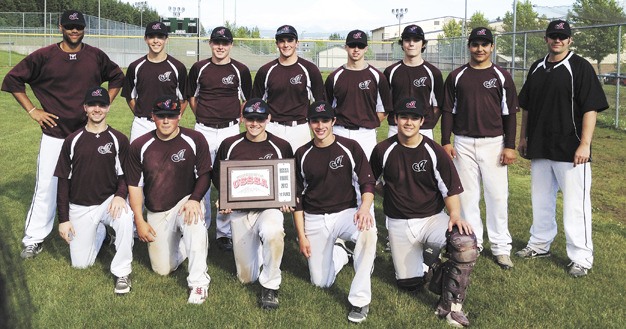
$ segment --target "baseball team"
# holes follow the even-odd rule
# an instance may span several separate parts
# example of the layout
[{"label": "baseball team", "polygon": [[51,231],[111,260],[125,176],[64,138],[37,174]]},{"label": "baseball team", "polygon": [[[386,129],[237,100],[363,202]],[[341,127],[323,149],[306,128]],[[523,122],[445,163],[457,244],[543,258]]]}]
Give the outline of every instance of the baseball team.
[{"label": "baseball team", "polygon": [[[202,304],[207,298],[211,278],[208,273],[209,228],[212,221],[211,183],[219,192],[222,160],[296,159],[296,205],[270,209],[223,209],[215,199],[216,244],[221,250],[233,252],[238,279],[243,283],[257,282],[261,285],[260,304],[263,309],[277,309],[285,235],[284,214],[292,216],[300,251],[307,260],[312,285],[329,288],[344,265],[353,264],[354,274],[348,296],[348,321],[358,324],[368,317],[371,299],[371,282],[378,238],[374,207],[375,194],[382,196],[387,237],[399,290],[416,291],[425,288],[440,296],[435,313],[453,326],[464,327],[470,323],[462,308],[473,268],[484,247],[484,223],[494,261],[503,269],[513,268],[508,220],[508,165],[515,162],[517,154],[531,160],[531,195],[533,218],[528,245],[514,254],[521,258],[548,257],[557,231],[556,208],[558,191],[563,193],[563,222],[571,277],[584,277],[594,264],[591,230],[591,144],[597,113],[608,108],[606,97],[590,63],[570,50],[572,31],[567,21],[550,21],[544,37],[549,54],[533,63],[519,95],[509,72],[492,62],[494,38],[488,27],[473,28],[468,38],[469,62],[451,72],[444,81],[440,69],[421,58],[428,41],[419,25],[407,25],[398,41],[405,57],[382,72],[365,61],[368,44],[366,32],[354,29],[346,37],[347,63],[333,71],[324,82],[318,67],[297,55],[298,33],[292,25],[279,26],[275,34],[278,58],[262,66],[253,80],[248,66],[230,57],[234,39],[228,27],[215,27],[210,36],[211,57],[197,62],[190,69],[167,53],[168,29],[161,21],[147,24],[144,38],[149,52],[129,65],[126,74],[102,51],[82,42],[86,25],[83,13],[72,9],[63,13],[58,24],[63,40],[29,54],[5,76],[2,86],[42,128],[34,195],[27,215],[21,257],[28,260],[41,252],[58,213],[58,234],[69,244],[72,267],[90,267],[107,237],[116,249],[109,269],[115,277],[114,293],[130,293],[132,250],[135,239],[146,243],[152,270],[166,276],[187,260],[189,304]],[[106,123],[110,105],[120,91],[134,116],[129,139]],[[197,121],[193,130],[178,125],[188,104]],[[389,137],[378,143],[375,132],[383,120],[388,120]],[[441,144],[434,142],[433,129],[441,117]],[[40,105],[35,105],[25,91],[28,83]],[[516,153],[517,111],[522,119]],[[480,210],[481,191],[485,204],[484,222]]]}]

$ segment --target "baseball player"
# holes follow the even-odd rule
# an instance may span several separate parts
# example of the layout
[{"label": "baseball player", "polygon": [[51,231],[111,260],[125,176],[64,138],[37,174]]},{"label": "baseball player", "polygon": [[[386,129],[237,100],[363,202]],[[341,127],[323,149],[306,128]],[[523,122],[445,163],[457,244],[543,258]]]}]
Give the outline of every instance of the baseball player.
[{"label": "baseball player", "polygon": [[[125,172],[128,184],[130,205],[133,212],[138,236],[141,241],[148,243],[148,251],[153,271],[161,275],[167,275],[176,269],[185,259],[189,257],[187,283],[190,290],[188,304],[202,304],[206,300],[208,287],[211,279],[207,272],[208,236],[204,220],[204,204],[202,200],[210,184],[211,160],[207,142],[201,134],[193,130],[179,126],[180,114],[180,104],[175,95],[165,95],[158,98],[154,104],[152,118],[156,125],[156,130],[138,137],[131,145]],[[143,217],[144,194],[147,213],[147,222]]]},{"label": "baseball player", "polygon": [[376,129],[392,108],[389,85],[384,75],[378,70],[366,62],[364,57],[367,50],[367,34],[359,30],[353,30],[347,35],[345,48],[348,54],[348,63],[337,69],[328,76],[325,83],[327,99],[334,107],[337,118],[337,122],[334,128],[334,134],[356,140],[360,145],[368,158],[376,143]]},{"label": "baseball player", "polygon": [[[260,303],[263,309],[275,309],[279,307],[278,292],[281,282],[281,272],[280,267],[284,249],[284,231],[283,224],[284,218],[282,212],[290,212],[292,208],[285,206],[280,209],[254,209],[238,210],[224,209],[220,211],[230,222],[234,241],[233,248],[238,278],[243,284],[254,282],[258,279],[262,289]],[[293,152],[288,142],[266,131],[266,127],[271,118],[269,107],[263,100],[254,97],[245,103],[243,109],[243,123],[247,131],[225,139],[221,144],[217,153],[214,172],[212,176],[214,185],[219,189],[220,185],[220,161],[239,160],[278,159],[293,158]]]},{"label": "baseball player", "polygon": [[570,260],[569,274],[574,277],[586,276],[593,263],[591,191],[591,144],[597,113],[608,108],[607,100],[593,68],[588,61],[569,50],[572,41],[570,25],[565,21],[556,20],[549,23],[544,39],[548,48],[548,55],[534,63],[530,68],[528,77],[519,95],[520,106],[524,109],[519,144],[520,155],[531,160],[531,192],[533,211],[533,221],[530,231],[531,236],[527,246],[515,254],[521,257],[530,258],[550,256],[550,247],[557,233],[556,212],[557,191],[561,189],[563,200],[563,225],[566,238],[567,254]]},{"label": "baseball player", "polygon": [[[377,239],[377,230],[370,209],[373,202],[375,181],[365,153],[356,141],[333,134],[333,126],[336,122],[335,111],[328,102],[314,102],[309,108],[307,117],[314,136],[312,140],[299,148],[296,152],[296,175],[298,200],[294,216],[300,251],[308,260],[311,283],[325,289],[334,283],[337,273],[353,258],[355,273],[348,297],[351,306],[348,316],[350,322],[358,323],[364,321],[368,315],[371,298],[371,274],[373,270]],[[355,242],[354,252],[346,247],[344,241]],[[362,194],[362,201],[358,207],[356,185]]]},{"label": "baseball player", "polygon": [[[462,306],[469,281],[469,277],[478,256],[477,243],[470,224],[461,217],[459,194],[464,191],[452,161],[443,148],[427,137],[420,133],[420,127],[425,121],[428,103],[424,104],[421,99],[411,97],[400,100],[394,109],[395,121],[398,127],[398,133],[375,146],[370,162],[375,177],[381,179],[384,191],[384,212],[387,218],[389,237],[397,284],[401,290],[416,291],[424,281],[423,262],[429,267],[430,289],[441,296],[436,310],[439,317],[445,317],[452,326],[468,326],[469,322],[462,310]],[[442,264],[439,255],[442,248],[446,248],[448,260]]]},{"label": "baseball player", "polygon": [[[515,85],[509,73],[491,62],[491,55],[494,48],[492,32],[488,29],[481,26],[472,30],[468,39],[468,49],[471,55],[469,63],[457,68],[448,75],[444,85],[444,104],[442,110],[442,145],[453,160],[465,191],[460,196],[462,215],[471,225],[476,235],[479,251],[483,249],[483,227],[479,205],[482,183],[486,208],[486,218],[487,232],[496,263],[505,270],[514,267],[510,257],[512,239],[508,229],[508,185],[507,166],[515,161],[516,114],[519,110]],[[455,133],[454,146],[450,144],[451,131]]]},{"label": "baseball player", "polygon": [[[439,120],[440,112],[439,108],[443,100],[443,79],[440,70],[422,58],[422,54],[425,50],[428,42],[421,27],[414,24],[405,27],[398,42],[404,53],[404,58],[386,68],[384,74],[390,85],[392,99],[394,108],[398,106],[403,99],[409,97],[419,98],[423,104],[427,104],[426,109],[424,123],[420,129],[421,134],[433,139],[433,129]],[[391,114],[387,116],[389,128],[388,138],[397,133],[397,126],[394,120],[395,116]]]},{"label": "baseball player", "polygon": [[[199,61],[192,66],[189,73],[189,97],[191,108],[196,117],[195,130],[201,132],[205,137],[209,145],[212,160],[214,161],[218,147],[225,138],[239,134],[239,119],[241,115],[241,106],[250,96],[252,85],[252,79],[248,67],[230,57],[230,52],[233,47],[233,37],[231,31],[224,27],[217,27],[212,31],[209,43],[212,51],[212,57]],[[217,214],[216,223],[216,235],[218,247],[223,250],[232,250],[232,243],[230,226],[227,217]],[[211,203],[210,188],[204,198],[206,210],[205,219],[209,228],[211,221]]]},{"label": "baseball player", "polygon": [[88,120],[86,126],[69,135],[64,141],[54,175],[58,178],[57,199],[60,236],[69,244],[72,267],[85,268],[93,265],[102,244],[104,236],[97,236],[96,231],[101,222],[115,229],[116,237],[115,241],[116,253],[111,263],[111,273],[117,277],[114,292],[121,295],[130,292],[131,286],[129,275],[131,271],[133,236],[133,216],[126,201],[128,191],[122,167],[128,153],[129,142],[126,136],[107,125],[106,118],[110,104],[108,91],[100,86],[88,89],[84,99],[84,109]]},{"label": "baseball player", "polygon": [[276,42],[279,52],[279,57],[261,67],[255,76],[252,93],[252,97],[261,98],[269,104],[272,120],[267,127],[268,131],[279,137],[289,141],[294,150],[312,139],[306,121],[307,108],[311,102],[324,100],[324,83],[319,69],[312,63],[297,56],[298,36],[296,29],[289,25],[283,25],[277,29],[275,36]]},{"label": "baseball player", "polygon": [[[42,243],[53,227],[56,206],[57,180],[53,174],[64,139],[75,131],[85,126],[87,120],[82,103],[87,89],[92,86],[100,86],[104,81],[108,81],[110,101],[114,99],[123,83],[124,76],[122,71],[103,51],[83,43],[85,20],[82,13],[75,10],[69,10],[62,13],[59,25],[59,29],[63,37],[61,42],[40,49],[28,55],[6,74],[1,90],[12,93],[19,104],[42,129],[34,195],[25,221],[25,234],[22,242],[24,247],[21,253],[21,258],[33,258],[43,250]],[[42,106],[35,106],[26,93],[25,83],[29,85]]]},{"label": "baseball player", "polygon": [[143,134],[153,131],[156,127],[151,118],[152,107],[157,97],[167,94],[174,94],[181,99],[181,115],[187,104],[185,91],[187,72],[185,65],[167,53],[166,48],[168,40],[167,26],[162,22],[149,22],[146,27],[144,40],[148,47],[148,53],[130,64],[128,68],[122,91],[122,95],[126,100],[134,116],[130,137],[131,142]]}]

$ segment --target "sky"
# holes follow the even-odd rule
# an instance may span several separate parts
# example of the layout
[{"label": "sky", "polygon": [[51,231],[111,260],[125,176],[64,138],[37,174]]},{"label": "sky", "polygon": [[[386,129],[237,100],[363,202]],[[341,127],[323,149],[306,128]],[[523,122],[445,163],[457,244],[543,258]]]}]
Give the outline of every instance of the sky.
[{"label": "sky", "polygon": [[[383,26],[399,24],[391,9],[405,8],[409,10],[402,19],[402,23],[446,16],[455,16],[461,18],[465,17],[465,6],[467,2],[467,18],[477,11],[482,12],[488,20],[494,20],[499,17],[504,17],[505,13],[512,10],[514,0],[436,0],[426,1],[422,0],[398,1],[372,0],[239,0],[147,0],[148,7],[156,9],[161,16],[172,17],[171,12],[167,9],[174,3],[176,7],[185,7],[181,17],[197,17],[199,2],[200,4],[200,19],[204,27],[209,30],[214,27],[222,25],[224,21],[236,22],[238,26],[257,27],[261,30],[263,36],[271,37],[280,25],[289,24],[294,26],[300,34],[300,38],[326,36],[335,31],[343,35],[348,31],[355,29],[369,31]],[[544,13],[549,17],[563,16],[566,12],[561,6],[571,6],[574,0],[532,0],[536,12]],[[136,1],[123,0],[132,4]]]}]

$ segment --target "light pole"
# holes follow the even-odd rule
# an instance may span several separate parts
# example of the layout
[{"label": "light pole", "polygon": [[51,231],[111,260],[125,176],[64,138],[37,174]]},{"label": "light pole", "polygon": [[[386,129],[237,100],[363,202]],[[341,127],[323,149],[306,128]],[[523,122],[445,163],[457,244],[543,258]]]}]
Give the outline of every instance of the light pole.
[{"label": "light pole", "polygon": [[401,21],[404,15],[404,14],[408,12],[408,8],[400,8],[398,9],[392,9],[392,14],[394,14],[398,20],[398,36],[400,39],[401,33]]},{"label": "light pole", "polygon": [[197,33],[197,51],[196,53],[197,61],[199,61],[200,55],[200,37],[201,33],[200,28],[201,30],[200,16],[201,0],[198,0],[198,12],[196,25]]},{"label": "light pole", "polygon": [[185,8],[183,7],[168,7],[168,9],[172,14],[175,17],[180,17],[180,16],[185,10]]},{"label": "light pole", "polygon": [[143,16],[143,12],[147,7],[147,1],[137,1],[133,3],[135,4],[134,5],[140,12],[140,26],[143,27],[143,19],[142,14]]}]

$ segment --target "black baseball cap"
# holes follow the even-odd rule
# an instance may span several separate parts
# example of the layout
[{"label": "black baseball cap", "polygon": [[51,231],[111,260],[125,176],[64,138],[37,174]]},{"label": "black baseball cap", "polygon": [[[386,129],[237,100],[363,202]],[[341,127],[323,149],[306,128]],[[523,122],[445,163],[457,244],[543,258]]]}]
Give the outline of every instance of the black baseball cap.
[{"label": "black baseball cap", "polygon": [[108,91],[104,88],[99,86],[97,87],[89,88],[85,95],[84,104],[91,104],[98,103],[106,105],[110,105],[110,99]]},{"label": "black baseball cap", "polygon": [[258,118],[263,119],[267,119],[269,115],[269,107],[266,102],[259,98],[253,98],[245,102],[242,112],[244,118],[249,119]]},{"label": "black baseball cap", "polygon": [[425,38],[423,30],[420,26],[413,24],[412,24],[405,27],[401,35],[401,39],[413,38],[417,38],[419,40],[424,40]]},{"label": "black baseball cap", "polygon": [[417,116],[424,117],[425,115],[425,110],[423,104],[416,98],[412,97],[408,97],[403,99],[398,103],[394,109],[395,115],[404,114],[412,114]]},{"label": "black baseball cap", "polygon": [[180,114],[180,103],[176,95],[164,95],[158,97],[155,102],[152,110],[153,114],[158,115],[165,114],[169,114],[173,115]]},{"label": "black baseball cap", "polygon": [[220,26],[213,29],[210,37],[210,41],[224,41],[233,42],[233,36],[231,32],[228,28],[221,26]]},{"label": "black baseball cap", "polygon": [[147,24],[145,32],[145,36],[157,34],[160,35],[168,36],[168,29],[166,25],[162,22],[155,21]]},{"label": "black baseball cap", "polygon": [[491,30],[485,27],[477,27],[472,30],[468,38],[468,41],[472,41],[476,39],[483,39],[490,42],[491,43],[493,43],[493,36]]},{"label": "black baseball cap", "polygon": [[333,107],[329,103],[325,101],[318,101],[309,105],[307,113],[307,120],[318,118],[326,118],[331,119],[335,117],[335,111]]},{"label": "black baseball cap", "polygon": [[346,45],[355,44],[360,44],[366,46],[368,45],[367,40],[367,35],[364,31],[358,30],[354,30],[349,32],[346,38]]},{"label": "black baseball cap", "polygon": [[298,39],[298,35],[297,31],[293,26],[289,25],[284,25],[280,27],[279,27],[276,32],[275,39],[277,40],[284,37],[292,37],[296,39],[297,40]]},{"label": "black baseball cap", "polygon": [[83,14],[79,11],[75,10],[67,10],[62,13],[60,20],[60,25],[64,26],[69,25],[77,25],[85,27],[86,25],[85,19]]},{"label": "black baseball cap", "polygon": [[571,30],[570,26],[568,22],[563,20],[555,20],[550,22],[546,30],[546,35],[553,34],[560,34],[565,35],[568,37],[572,36],[571,35]]}]

